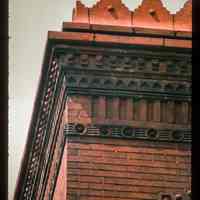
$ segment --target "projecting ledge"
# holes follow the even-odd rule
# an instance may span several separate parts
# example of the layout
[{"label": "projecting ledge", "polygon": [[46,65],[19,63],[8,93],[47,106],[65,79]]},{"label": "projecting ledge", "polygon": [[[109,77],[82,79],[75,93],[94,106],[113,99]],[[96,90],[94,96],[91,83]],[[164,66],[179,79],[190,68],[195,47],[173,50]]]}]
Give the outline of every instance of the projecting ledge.
[{"label": "projecting ledge", "polygon": [[153,36],[149,36],[143,35],[144,36],[134,35],[123,35],[117,34],[113,35],[104,33],[99,33],[79,32],[75,31],[71,32],[63,32],[49,31],[48,34],[48,39],[54,40],[67,41],[90,42],[109,43],[116,44],[137,45],[157,46],[170,47],[171,47],[192,48],[192,41],[187,39],[173,38],[169,38]]},{"label": "projecting ledge", "polygon": [[91,32],[96,33],[101,32],[106,33],[129,35],[144,35],[166,37],[182,37],[182,38],[186,37],[191,38],[192,36],[192,32],[190,31],[183,31],[179,30],[179,31],[171,29],[160,29],[141,27],[122,26],[106,25],[95,24],[81,23],[67,22],[63,22],[63,31],[70,31],[87,32]]}]

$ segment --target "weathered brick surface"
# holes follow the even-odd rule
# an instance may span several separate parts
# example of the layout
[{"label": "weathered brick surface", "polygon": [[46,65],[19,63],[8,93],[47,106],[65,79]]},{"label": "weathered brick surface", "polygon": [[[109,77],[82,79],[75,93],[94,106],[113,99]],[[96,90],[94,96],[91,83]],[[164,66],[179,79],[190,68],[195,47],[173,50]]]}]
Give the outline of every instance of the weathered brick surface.
[{"label": "weathered brick surface", "polygon": [[64,115],[66,122],[66,123],[73,122],[77,123],[82,122],[80,123],[86,124],[91,123],[91,98],[87,96],[72,96],[74,97],[69,97],[66,104],[65,115]]},{"label": "weathered brick surface", "polygon": [[69,137],[65,147],[67,150],[67,188],[68,200],[71,193],[72,194],[77,194],[81,200],[88,199],[111,199],[115,200],[122,199],[130,199],[134,200],[141,199],[148,199],[157,200],[159,192],[166,192],[181,193],[190,187],[191,179],[190,164],[191,154],[190,149],[187,145],[177,144],[159,143],[135,141],[96,138],[78,137]]}]

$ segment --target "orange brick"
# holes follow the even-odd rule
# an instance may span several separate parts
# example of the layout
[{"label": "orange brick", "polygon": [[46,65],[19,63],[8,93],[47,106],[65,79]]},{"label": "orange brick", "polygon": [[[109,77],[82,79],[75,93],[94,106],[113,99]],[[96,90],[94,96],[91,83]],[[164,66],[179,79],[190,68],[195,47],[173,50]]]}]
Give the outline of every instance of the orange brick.
[{"label": "orange brick", "polygon": [[48,34],[48,38],[50,39],[65,40],[86,41],[93,41],[93,34],[91,33],[87,33],[71,32],[63,32],[49,31]]},{"label": "orange brick", "polygon": [[121,1],[111,0],[103,0],[98,2],[93,6],[93,7],[89,9],[90,20],[90,24],[101,24],[106,25],[125,26],[131,26],[131,12]]},{"label": "orange brick", "polygon": [[185,31],[192,32],[192,0],[188,0],[185,4],[183,8],[177,12],[174,16],[174,30],[177,31]]},{"label": "orange brick", "polygon": [[90,29],[90,25],[87,23],[80,23],[68,22],[64,22],[63,25],[63,30],[72,30],[76,29],[83,30],[89,30]]},{"label": "orange brick", "polygon": [[[151,1],[147,0],[143,0],[141,5],[136,9],[134,10],[133,15],[133,24],[132,22],[133,27],[139,27],[155,29],[163,29],[172,30],[173,28],[173,18],[171,14],[169,12],[163,5],[161,1],[162,0],[157,0]],[[152,16],[150,13],[151,10],[155,12],[154,13]]]},{"label": "orange brick", "polygon": [[137,44],[141,45],[145,45],[162,46],[163,44],[163,39],[161,38],[144,37],[136,36],[118,36],[102,34],[95,34],[95,41],[98,42],[116,43],[127,44],[133,45],[133,44],[137,45]]},{"label": "orange brick", "polygon": [[164,43],[166,47],[173,47],[188,48],[192,48],[192,41],[190,40],[184,40],[178,39],[180,40],[176,39],[164,39]]},{"label": "orange brick", "polygon": [[89,10],[85,5],[80,2],[82,1],[76,1],[76,7],[73,11],[72,21],[74,22],[85,23],[89,23],[89,19],[88,16],[89,16],[88,14]]}]

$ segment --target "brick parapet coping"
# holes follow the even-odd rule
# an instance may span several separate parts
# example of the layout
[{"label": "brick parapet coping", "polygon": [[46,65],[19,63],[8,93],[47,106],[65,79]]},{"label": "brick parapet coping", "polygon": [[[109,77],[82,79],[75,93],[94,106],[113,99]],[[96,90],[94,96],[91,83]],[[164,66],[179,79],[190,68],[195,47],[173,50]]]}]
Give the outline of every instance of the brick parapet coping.
[{"label": "brick parapet coping", "polygon": [[73,41],[79,41],[99,43],[126,44],[124,45],[145,45],[167,47],[190,48],[192,47],[192,40],[191,42],[192,34],[192,1],[188,0],[180,10],[176,14],[172,14],[165,8],[160,0],[143,0],[140,6],[132,12],[123,4],[121,0],[100,0],[90,8],[86,7],[81,1],[77,0],[73,13],[72,22],[63,22],[62,32],[48,31],[48,38],[51,39]]},{"label": "brick parapet coping", "polygon": [[104,25],[110,25],[122,27],[125,27],[129,33],[128,29],[133,29],[137,32],[144,31],[144,29],[152,29],[156,30],[161,30],[167,32],[192,32],[192,0],[188,0],[180,10],[174,14],[172,14],[165,8],[160,0],[143,0],[139,7],[132,11],[127,8],[122,2],[121,0],[100,0],[94,5],[90,8],[86,7],[81,1],[76,1],[76,6],[73,11],[73,16],[72,18],[74,23],[83,23],[91,25],[97,24]]}]

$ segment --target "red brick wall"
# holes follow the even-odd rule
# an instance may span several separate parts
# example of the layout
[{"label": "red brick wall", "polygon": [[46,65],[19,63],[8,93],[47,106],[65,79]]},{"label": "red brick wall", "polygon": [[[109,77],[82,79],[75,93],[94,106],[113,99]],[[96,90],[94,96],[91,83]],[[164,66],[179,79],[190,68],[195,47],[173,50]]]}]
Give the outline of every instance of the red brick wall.
[{"label": "red brick wall", "polygon": [[67,162],[66,160],[67,156],[66,157],[67,153],[67,148],[65,148],[63,154],[62,160],[59,172],[54,193],[53,200],[57,200],[66,199],[66,197],[67,191],[66,193],[67,184],[66,177],[67,173],[66,169],[67,171],[67,164],[66,166]]},{"label": "red brick wall", "polygon": [[158,199],[159,192],[174,193],[182,193],[190,187],[190,155],[191,157],[190,149],[187,145],[171,143],[159,143],[147,141],[139,141],[119,139],[87,137],[75,137],[69,136],[66,143],[67,155],[67,200],[129,200],[150,199],[154,200]]},{"label": "red brick wall", "polygon": [[[61,174],[58,179],[56,191],[54,195],[54,199],[60,199],[59,184],[66,187],[65,196],[67,193],[67,200],[148,200],[155,200],[159,198],[159,193],[183,193],[189,189],[191,184],[190,160],[191,160],[190,144],[171,143],[154,141],[145,141],[122,139],[105,138],[86,136],[67,136],[67,140],[65,146],[65,152],[64,157],[66,168],[61,167]],[[65,123],[99,124],[103,123],[110,124],[129,124],[133,126],[163,128],[187,128],[191,126],[188,117],[189,109],[183,109],[185,119],[178,123],[167,120],[172,116],[177,120],[176,112],[171,113],[174,107],[168,103],[164,104],[164,108],[169,107],[165,113],[160,102],[155,101],[149,105],[147,101],[143,100],[136,101],[141,104],[143,109],[136,110],[134,106],[134,99],[121,99],[116,97],[112,99],[112,105],[107,105],[107,97],[71,96],[67,99],[64,117]],[[108,112],[107,108],[111,109],[112,117],[107,118]],[[188,108],[189,102],[187,105],[183,104],[183,108]],[[133,117],[138,111],[138,118]],[[162,116],[167,119],[163,122]],[[63,176],[64,172],[67,177]],[[124,111],[127,111],[125,116]]]}]

